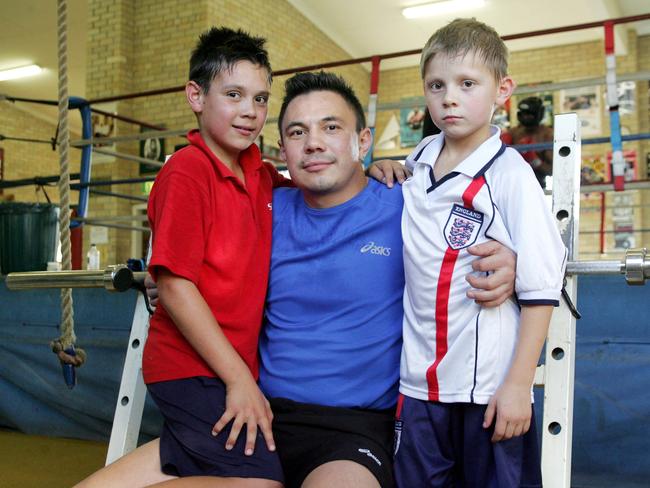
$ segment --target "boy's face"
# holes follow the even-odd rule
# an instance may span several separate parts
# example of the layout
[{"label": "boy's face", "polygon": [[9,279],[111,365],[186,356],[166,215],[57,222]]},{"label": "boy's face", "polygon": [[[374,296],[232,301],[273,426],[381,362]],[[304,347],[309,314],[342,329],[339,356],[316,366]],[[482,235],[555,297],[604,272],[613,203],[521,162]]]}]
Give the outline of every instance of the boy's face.
[{"label": "boy's face", "polygon": [[423,80],[426,103],[434,123],[445,132],[446,139],[478,146],[490,136],[489,124],[494,110],[498,105],[503,105],[512,93],[514,85],[510,76],[497,81],[493,73],[475,53],[471,52],[464,56],[451,56],[444,54],[437,54],[430,59],[426,66]]},{"label": "boy's face", "polygon": [[297,97],[290,102],[283,117],[282,126],[281,154],[286,163],[292,179],[303,192],[305,199],[310,206],[320,208],[329,207],[343,203],[353,197],[365,187],[366,181],[360,162],[369,148],[372,137],[368,128],[364,128],[359,134],[356,129],[356,119],[354,111],[340,95],[331,91],[314,91]]},{"label": "boy's face", "polygon": [[231,69],[225,69],[214,78],[207,94],[191,81],[186,86],[188,101],[199,119],[200,131],[208,147],[225,163],[229,165],[238,160],[239,153],[249,147],[255,140],[264,126],[267,114],[270,89],[268,78],[269,73],[265,68],[247,61],[240,61],[233,65]]}]

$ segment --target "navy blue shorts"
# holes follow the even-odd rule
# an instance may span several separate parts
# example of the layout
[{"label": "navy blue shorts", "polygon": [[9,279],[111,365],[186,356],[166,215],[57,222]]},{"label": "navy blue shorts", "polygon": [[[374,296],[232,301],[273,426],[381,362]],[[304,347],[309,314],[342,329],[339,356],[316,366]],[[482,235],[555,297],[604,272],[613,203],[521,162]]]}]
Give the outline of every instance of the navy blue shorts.
[{"label": "navy blue shorts", "polygon": [[395,436],[394,457],[396,485],[403,488],[421,487],[488,488],[537,488],[542,486],[540,456],[535,425],[534,410],[529,431],[525,435],[494,443],[490,441],[494,428],[484,429],[482,423],[487,406],[464,403],[444,403],[425,401],[401,396],[402,404],[395,423]]},{"label": "navy blue shorts", "polygon": [[246,429],[242,429],[234,447],[229,451],[224,448],[233,421],[214,438],[211,433],[212,428],[225,411],[225,385],[218,378],[194,377],[183,379],[159,382],[147,385],[149,391],[164,418],[164,423],[160,438],[160,456],[162,471],[166,474],[176,476],[204,476],[258,478],[283,481],[283,476],[279,458],[277,453],[269,451],[259,428],[253,456],[244,455]]}]

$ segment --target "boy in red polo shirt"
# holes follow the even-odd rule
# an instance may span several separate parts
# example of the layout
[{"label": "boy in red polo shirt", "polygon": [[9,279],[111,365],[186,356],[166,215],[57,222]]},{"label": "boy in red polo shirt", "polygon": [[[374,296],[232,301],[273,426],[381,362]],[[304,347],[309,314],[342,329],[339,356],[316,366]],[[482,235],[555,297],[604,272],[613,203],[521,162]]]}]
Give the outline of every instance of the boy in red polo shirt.
[{"label": "boy in red polo shirt", "polygon": [[266,120],[272,72],[263,39],[226,28],[214,28],[202,34],[190,60],[190,71],[186,89],[186,98],[200,126],[188,134],[189,145],[174,154],[159,173],[149,198],[148,210],[153,245],[149,271],[157,282],[161,302],[152,318],[143,357],[143,377],[165,420],[159,443],[159,465],[152,462],[158,441],[147,444],[86,480],[86,486],[123,486],[148,485],[174,477],[201,476],[196,482],[214,483],[217,476],[228,486],[280,487],[283,478],[271,431],[272,413],[268,402],[257,386],[258,367],[257,348],[268,278],[272,222],[272,188],[285,182],[272,165],[262,162],[260,152],[254,143]]},{"label": "boy in red polo shirt", "polygon": [[[188,133],[189,146],[177,152],[159,173],[149,199],[148,213],[154,242],[149,270],[158,284],[161,304],[151,321],[143,359],[143,376],[166,421],[159,441],[162,472],[178,476],[205,475],[261,479],[282,481],[281,469],[274,453],[271,407],[257,386],[258,365],[257,348],[267,284],[270,254],[272,188],[283,180],[272,165],[263,163],[255,141],[266,121],[272,72],[263,39],[251,37],[241,31],[214,28],[202,35],[190,61],[190,80],[186,86],[186,98],[198,121],[199,129]],[[238,435],[246,423],[245,435]]]}]

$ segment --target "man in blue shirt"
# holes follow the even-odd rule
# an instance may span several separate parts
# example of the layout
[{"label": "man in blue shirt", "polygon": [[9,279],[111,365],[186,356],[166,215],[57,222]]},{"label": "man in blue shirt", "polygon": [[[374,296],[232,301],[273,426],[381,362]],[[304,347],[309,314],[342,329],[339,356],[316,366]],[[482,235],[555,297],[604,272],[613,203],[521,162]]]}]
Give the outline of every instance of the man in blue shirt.
[{"label": "man in blue shirt", "polygon": [[[285,473],[286,487],[386,487],[393,486],[391,466],[394,410],[397,398],[403,312],[402,299],[404,285],[401,228],[402,192],[366,178],[361,163],[373,140],[360,103],[346,82],[332,73],[301,73],[287,80],[278,124],[281,137],[281,153],[297,188],[284,188],[274,191],[273,243],[265,323],[260,340],[260,387],[270,399],[274,414],[274,435]],[[512,276],[501,268],[497,276],[502,294],[488,295],[488,301],[505,299],[511,292]],[[506,267],[514,259],[501,249]]]},{"label": "man in blue shirt", "polygon": [[[286,92],[279,118],[282,156],[297,188],[276,189],[273,204],[273,243],[265,323],[260,340],[260,387],[270,399],[274,412],[273,433],[284,470],[286,487],[318,488],[323,487],[352,488],[393,487],[392,466],[393,421],[398,387],[403,312],[402,299],[404,284],[401,229],[402,189],[392,189],[394,176],[403,181],[404,175],[391,165],[375,166],[373,176],[384,173],[386,185],[367,179],[361,163],[373,140],[366,123],[363,108],[351,88],[337,75],[322,73],[300,73],[286,81]],[[498,305],[513,293],[515,256],[502,245],[492,241],[470,251],[483,258],[474,263],[475,271],[495,271],[488,276],[467,276],[472,286],[471,297],[486,306]],[[150,298],[157,293],[148,282]]]}]

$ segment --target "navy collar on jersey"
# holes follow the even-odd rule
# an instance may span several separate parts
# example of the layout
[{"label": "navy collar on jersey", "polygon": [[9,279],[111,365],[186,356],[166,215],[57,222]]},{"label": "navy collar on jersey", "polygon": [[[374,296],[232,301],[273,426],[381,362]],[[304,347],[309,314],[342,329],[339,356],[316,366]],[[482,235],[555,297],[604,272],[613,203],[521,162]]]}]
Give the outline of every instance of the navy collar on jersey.
[{"label": "navy collar on jersey", "polygon": [[[457,166],[452,173],[461,173],[473,178],[475,178],[485,173],[487,169],[485,161],[494,159],[495,155],[499,152],[503,152],[503,144],[500,138],[500,131],[498,127],[490,125],[491,136]],[[414,158],[409,158],[412,165],[419,164],[425,164],[433,168],[444,144],[444,132],[423,140]]]},{"label": "navy collar on jersey", "polygon": [[[504,152],[506,147],[501,141],[499,128],[495,126],[490,126],[491,136],[484,142],[464,160],[451,172],[437,182],[434,176],[433,169],[436,161],[444,145],[444,133],[436,135],[422,141],[420,147],[415,156],[406,164],[412,167],[418,164],[424,164],[429,166],[429,174],[431,185],[427,190],[427,194],[446,181],[460,174],[464,174],[469,177],[474,179],[483,175],[500,155]],[[485,163],[487,157],[489,157],[489,161]]]}]

